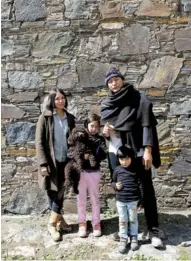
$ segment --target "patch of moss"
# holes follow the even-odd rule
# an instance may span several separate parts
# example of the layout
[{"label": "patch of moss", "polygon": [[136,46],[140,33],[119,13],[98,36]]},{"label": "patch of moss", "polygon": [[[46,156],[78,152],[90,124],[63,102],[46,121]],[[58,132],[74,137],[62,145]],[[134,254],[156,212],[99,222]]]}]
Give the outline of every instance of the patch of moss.
[{"label": "patch of moss", "polygon": [[5,261],[12,260],[19,260],[17,261],[22,260],[35,260],[36,258],[35,257],[31,257],[19,256],[7,256],[1,259],[3,260],[7,260]]},{"label": "patch of moss", "polygon": [[179,256],[177,260],[191,260],[191,254],[187,252],[188,251],[184,248],[180,248],[179,251]]},{"label": "patch of moss", "polygon": [[131,260],[137,261],[138,260],[144,261],[145,260],[154,261],[158,261],[160,260],[151,256],[147,257],[143,254],[137,254],[134,256],[133,257]]}]

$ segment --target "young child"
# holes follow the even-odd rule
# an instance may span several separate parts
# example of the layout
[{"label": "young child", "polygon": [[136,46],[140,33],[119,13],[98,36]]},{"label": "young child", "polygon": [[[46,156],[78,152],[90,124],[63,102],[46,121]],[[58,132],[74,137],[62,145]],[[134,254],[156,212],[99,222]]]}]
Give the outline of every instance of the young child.
[{"label": "young child", "polygon": [[78,188],[79,192],[77,199],[78,216],[79,224],[79,229],[78,233],[80,237],[87,237],[86,213],[87,191],[88,191],[90,197],[92,208],[92,216],[93,236],[97,237],[101,236],[100,215],[100,206],[99,193],[100,171],[100,162],[106,158],[107,149],[104,138],[98,134],[100,129],[100,118],[97,114],[92,114],[87,117],[84,123],[84,127],[85,127],[89,135],[89,140],[91,145],[92,151],[95,157],[96,161],[96,165],[93,169],[90,165],[88,159],[90,155],[86,154],[84,156],[85,161],[83,167],[83,172],[81,173],[80,180]]},{"label": "young child", "polygon": [[117,151],[117,157],[119,161],[120,165],[116,167],[113,173],[113,181],[112,185],[116,192],[116,203],[117,209],[119,216],[119,238],[120,236],[119,251],[121,253],[125,253],[126,251],[128,236],[128,222],[129,224],[130,238],[131,246],[131,250],[136,251],[138,248],[138,238],[137,240],[138,232],[138,222],[137,213],[138,203],[140,203],[142,192],[141,183],[140,185],[138,176],[135,171],[134,162],[134,154],[133,150],[125,146],[121,146]]}]

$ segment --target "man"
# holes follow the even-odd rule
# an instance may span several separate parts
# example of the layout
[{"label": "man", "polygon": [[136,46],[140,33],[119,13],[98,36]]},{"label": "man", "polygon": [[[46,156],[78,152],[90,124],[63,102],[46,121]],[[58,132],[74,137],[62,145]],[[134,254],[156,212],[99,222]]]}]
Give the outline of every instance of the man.
[{"label": "man", "polygon": [[109,151],[109,163],[111,175],[112,176],[113,171],[118,164],[115,153],[118,148],[121,144],[130,146],[134,151],[136,158],[137,173],[139,174],[143,187],[143,201],[145,216],[150,237],[153,246],[159,248],[164,245],[159,237],[157,204],[156,203],[155,193],[152,181],[151,168],[152,163],[157,168],[161,165],[158,140],[156,129],[157,122],[152,110],[152,104],[146,96],[137,90],[131,85],[125,82],[124,76],[116,68],[112,67],[107,71],[105,78],[105,83],[109,90],[108,96],[103,101],[101,105],[101,122],[104,127],[103,130],[103,136],[110,138]]}]

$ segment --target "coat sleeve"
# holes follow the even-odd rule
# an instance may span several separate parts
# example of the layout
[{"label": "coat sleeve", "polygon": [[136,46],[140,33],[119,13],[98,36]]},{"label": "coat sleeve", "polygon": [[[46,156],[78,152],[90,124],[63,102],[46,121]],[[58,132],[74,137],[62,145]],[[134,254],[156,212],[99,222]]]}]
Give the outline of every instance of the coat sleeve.
[{"label": "coat sleeve", "polygon": [[147,146],[151,146],[152,148],[153,144],[153,135],[152,128],[151,126],[149,127],[143,127],[143,147]]},{"label": "coat sleeve", "polygon": [[[69,114],[68,123],[69,123],[69,127],[70,131],[67,137],[68,140],[70,136],[72,131],[75,127],[75,117],[71,114]],[[68,148],[67,157],[70,159],[74,158],[73,157],[73,148],[68,142]]]},{"label": "coat sleeve", "polygon": [[100,142],[98,148],[97,146],[97,150],[96,153],[97,151],[97,156],[99,159],[99,161],[101,161],[105,159],[106,159],[107,152],[107,148],[105,140],[101,135],[100,138]]},{"label": "coat sleeve", "polygon": [[114,190],[118,189],[116,188],[117,176],[117,170],[115,169],[112,175],[112,180],[111,185]]},{"label": "coat sleeve", "polygon": [[67,113],[68,122],[69,126],[70,132],[75,128],[75,119],[74,115],[73,115],[69,113]]},{"label": "coat sleeve", "polygon": [[141,98],[140,105],[138,110],[138,114],[140,118],[142,127],[148,126],[146,127],[152,126],[156,126],[157,124],[157,122],[153,112],[153,105],[149,99],[143,94],[141,94]]},{"label": "coat sleeve", "polygon": [[72,131],[75,127],[75,117],[73,115],[71,122],[71,126],[70,127]]},{"label": "coat sleeve", "polygon": [[37,123],[36,132],[35,140],[36,150],[36,154],[39,166],[48,166],[48,161],[46,155],[45,149],[46,139],[45,119],[43,115],[41,115]]},{"label": "coat sleeve", "polygon": [[[141,117],[142,127],[148,127],[148,129],[146,128],[142,131],[146,131],[143,134],[144,143],[150,143],[152,147],[153,165],[157,168],[161,165],[160,152],[158,137],[156,126],[157,125],[157,121],[154,115],[152,107],[153,107],[152,104],[145,95],[142,95],[142,101],[139,111],[141,113]],[[145,145],[149,145],[149,144],[145,144]]]}]

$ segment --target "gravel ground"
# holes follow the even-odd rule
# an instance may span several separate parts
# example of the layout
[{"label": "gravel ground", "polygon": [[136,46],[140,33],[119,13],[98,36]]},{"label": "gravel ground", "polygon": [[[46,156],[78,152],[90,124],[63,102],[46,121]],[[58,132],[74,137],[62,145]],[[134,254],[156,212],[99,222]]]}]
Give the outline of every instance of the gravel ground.
[{"label": "gravel ground", "polygon": [[[114,240],[114,235],[118,230],[118,220],[117,216],[112,216],[108,213],[102,214],[102,227],[103,235],[99,238],[94,238],[92,233],[91,222],[88,220],[88,237],[83,239],[78,237],[77,232],[78,228],[77,221],[77,216],[74,214],[68,214],[64,216],[68,223],[72,224],[73,228],[71,233],[64,234],[61,242],[55,243],[51,238],[47,231],[48,213],[38,216],[2,215],[1,222],[1,238],[2,242],[1,247],[1,259],[4,260],[162,260],[191,260],[191,211],[174,212],[161,212],[159,215],[161,226],[164,248],[160,250],[153,248],[149,241],[139,241],[139,249],[133,252],[128,249],[126,254],[123,255],[118,253],[118,242]],[[144,227],[144,217],[142,213],[139,213],[139,220],[140,224],[139,228],[141,232]]]}]

